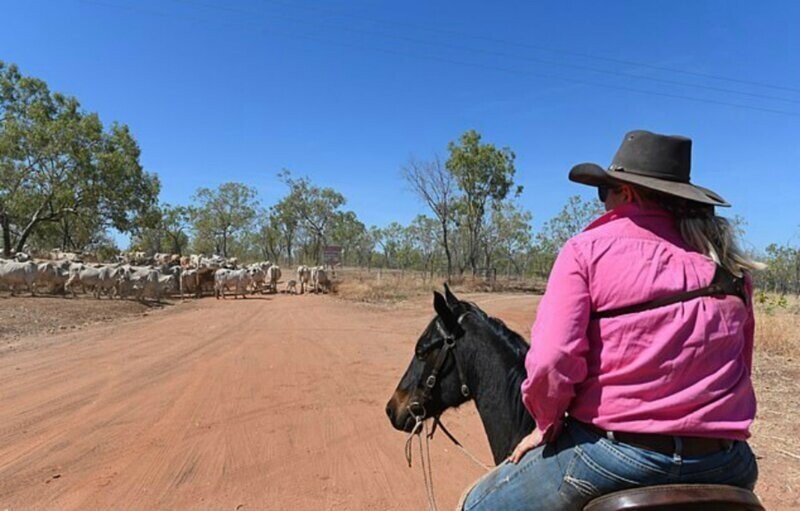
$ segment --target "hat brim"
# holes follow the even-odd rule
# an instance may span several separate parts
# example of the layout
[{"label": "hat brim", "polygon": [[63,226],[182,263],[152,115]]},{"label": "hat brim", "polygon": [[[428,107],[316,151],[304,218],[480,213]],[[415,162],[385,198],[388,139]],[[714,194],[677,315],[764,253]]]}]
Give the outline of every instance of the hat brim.
[{"label": "hat brim", "polygon": [[592,186],[614,186],[622,182],[631,183],[655,191],[714,206],[729,207],[729,203],[718,194],[706,188],[689,183],[676,182],[619,170],[606,170],[594,163],[584,163],[573,166],[568,175],[571,181]]}]

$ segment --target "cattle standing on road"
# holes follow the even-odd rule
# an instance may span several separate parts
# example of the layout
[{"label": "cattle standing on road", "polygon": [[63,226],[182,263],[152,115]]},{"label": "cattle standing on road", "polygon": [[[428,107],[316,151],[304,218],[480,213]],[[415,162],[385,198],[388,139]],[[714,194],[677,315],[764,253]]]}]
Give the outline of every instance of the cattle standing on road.
[{"label": "cattle standing on road", "polygon": [[81,285],[84,289],[88,288],[92,289],[94,297],[99,299],[103,292],[112,299],[116,296],[120,296],[120,277],[122,274],[119,267],[104,265],[97,267],[84,267],[77,271],[71,272],[64,286],[66,290],[70,291],[76,297],[74,286]]},{"label": "cattle standing on road", "polygon": [[63,293],[65,285],[69,277],[68,263],[66,266],[50,261],[45,262],[41,262],[37,264],[37,270],[36,285],[37,289],[43,286],[49,287],[51,293]]},{"label": "cattle standing on road", "polygon": [[330,290],[330,281],[328,278],[326,270],[321,266],[312,268],[312,274],[313,288],[315,293],[323,292],[324,294]]},{"label": "cattle standing on road", "polygon": [[278,283],[281,277],[281,271],[280,267],[276,265],[273,265],[268,268],[267,273],[267,277],[266,281],[267,287],[268,292],[273,293],[278,293]]},{"label": "cattle standing on road", "polygon": [[221,298],[225,299],[225,292],[233,287],[234,291],[234,298],[241,294],[243,299],[246,298],[247,287],[252,283],[252,277],[250,271],[246,269],[233,270],[224,268],[216,271],[214,275],[214,285],[215,295],[217,299]]},{"label": "cattle standing on road", "polygon": [[310,287],[311,277],[311,271],[309,267],[305,265],[300,265],[297,269],[297,280],[300,285],[300,294],[305,293],[306,289]]},{"label": "cattle standing on road", "polygon": [[267,271],[269,268],[269,263],[255,263],[247,266],[247,270],[250,272],[252,280],[252,292],[262,291],[265,285],[267,277]]},{"label": "cattle standing on road", "polygon": [[38,270],[37,266],[33,261],[23,262],[4,260],[0,262],[0,283],[8,286],[11,292],[11,296],[15,296],[15,293],[18,286],[24,286],[30,291],[32,296],[35,296],[35,286]]}]

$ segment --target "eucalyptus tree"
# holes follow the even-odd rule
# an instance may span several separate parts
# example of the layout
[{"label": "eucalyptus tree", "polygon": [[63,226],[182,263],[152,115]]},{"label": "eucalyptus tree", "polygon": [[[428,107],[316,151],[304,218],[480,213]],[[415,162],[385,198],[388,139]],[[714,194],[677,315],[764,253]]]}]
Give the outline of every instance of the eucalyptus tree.
[{"label": "eucalyptus tree", "polygon": [[[418,215],[406,229],[412,245],[418,256],[423,274],[429,274],[432,280],[435,269],[437,256],[441,254],[437,241],[440,224],[437,220],[423,215]],[[451,268],[448,264],[448,272]]]},{"label": "eucalyptus tree", "polygon": [[231,256],[231,248],[238,243],[242,245],[244,235],[251,230],[260,208],[256,190],[252,187],[237,182],[229,182],[219,185],[217,189],[202,188],[198,189],[193,198],[196,204],[192,210],[192,222],[195,235],[195,248],[202,252],[207,252],[213,247],[213,252],[226,257]]},{"label": "eucalyptus tree", "polygon": [[445,167],[452,173],[459,189],[463,194],[463,214],[467,245],[467,260],[474,274],[478,266],[481,232],[491,202],[500,202],[513,192],[516,197],[523,191],[521,185],[514,189],[515,153],[506,147],[499,149],[492,144],[481,142],[481,135],[473,129],[462,134],[458,142],[449,142],[448,147],[450,154]]},{"label": "eucalyptus tree", "polygon": [[585,201],[580,196],[576,195],[570,197],[557,215],[546,222],[536,237],[535,256],[537,263],[539,276],[546,276],[552,267],[558,253],[567,240],[581,231],[593,220],[605,212],[603,205],[597,201]]},{"label": "eucalyptus tree", "polygon": [[[533,238],[531,225],[532,213],[523,209],[520,205],[507,200],[493,206],[485,228],[482,243],[484,258],[484,264],[486,268],[493,267],[498,259],[505,262],[507,267],[512,266],[516,275],[522,275],[524,271],[524,260],[527,256]],[[510,273],[507,269],[506,273]]]},{"label": "eucalyptus tree", "polygon": [[447,266],[447,278],[449,282],[452,277],[453,269],[453,258],[451,246],[451,234],[453,223],[455,202],[458,191],[454,175],[441,162],[437,157],[430,161],[421,161],[411,158],[402,169],[402,175],[413,191],[422,201],[426,203],[436,217],[441,235],[441,244],[445,254]]},{"label": "eucalyptus tree", "polygon": [[279,174],[279,178],[289,187],[289,193],[285,200],[291,205],[293,213],[297,215],[301,225],[311,237],[311,249],[310,254],[317,262],[321,262],[322,248],[327,240],[328,231],[341,207],[346,203],[345,197],[340,192],[328,187],[321,187],[314,184],[307,178],[294,178],[289,171],[285,170]]},{"label": "eucalyptus tree", "polygon": [[131,232],[141,217],[157,203],[159,183],[155,175],[145,172],[140,163],[140,149],[127,126],[115,123],[106,129],[97,114],[84,111],[77,99],[50,91],[46,83],[40,79],[22,76],[17,67],[0,62],[0,228],[2,232],[3,252],[7,257],[12,250],[22,250],[31,236],[42,229],[60,223],[69,238],[70,226],[94,224],[102,229],[112,227],[122,232]]},{"label": "eucalyptus tree", "polygon": [[368,231],[364,223],[358,220],[356,213],[352,211],[338,212],[335,216],[330,231],[329,239],[333,244],[341,246],[342,250],[342,263],[358,263],[360,258],[359,255],[359,248],[364,241],[364,237],[368,235]]}]

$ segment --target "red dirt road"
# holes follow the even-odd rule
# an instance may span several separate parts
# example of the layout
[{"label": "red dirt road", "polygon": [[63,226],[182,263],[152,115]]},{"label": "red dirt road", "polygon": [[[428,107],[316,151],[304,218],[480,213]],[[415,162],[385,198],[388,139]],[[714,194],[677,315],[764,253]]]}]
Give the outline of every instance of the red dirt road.
[{"label": "red dirt road", "polygon": [[[433,314],[428,298],[403,304],[394,311],[349,303],[326,296],[276,296],[259,299],[217,301],[210,299],[189,302],[144,317],[69,334],[22,339],[15,350],[0,353],[0,510],[37,509],[82,510],[104,509],[327,510],[404,510],[425,508],[424,488],[415,448],[415,466],[409,470],[402,455],[406,435],[391,429],[383,409],[411,356],[414,342]],[[482,473],[441,435],[431,443],[435,488],[440,509],[453,509],[462,489]],[[538,297],[518,295],[481,295],[470,297],[521,333],[529,330]],[[444,415],[446,424],[480,459],[491,462],[488,446],[473,406]]]},{"label": "red dirt road", "polygon": [[[140,319],[54,338],[30,339],[24,344],[29,347],[0,357],[0,509],[419,509],[425,504],[420,467],[407,468],[403,456],[404,434],[391,429],[383,409],[410,357],[415,339],[431,316],[430,306],[405,306],[395,314],[326,297],[275,297],[260,299],[191,302]],[[442,437],[434,440],[433,457],[437,495],[441,509],[453,508],[462,487],[480,473]],[[471,408],[454,414],[453,430],[486,461],[491,459],[480,426]],[[487,298],[483,301],[492,312],[491,302],[534,305],[534,297]]]}]

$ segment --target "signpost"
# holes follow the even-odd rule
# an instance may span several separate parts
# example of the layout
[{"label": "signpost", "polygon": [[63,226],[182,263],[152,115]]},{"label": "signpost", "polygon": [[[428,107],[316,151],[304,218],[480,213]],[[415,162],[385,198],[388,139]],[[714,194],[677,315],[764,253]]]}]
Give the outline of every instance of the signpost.
[{"label": "signpost", "polygon": [[323,249],[323,263],[328,266],[333,267],[341,264],[342,246],[325,246]]}]

